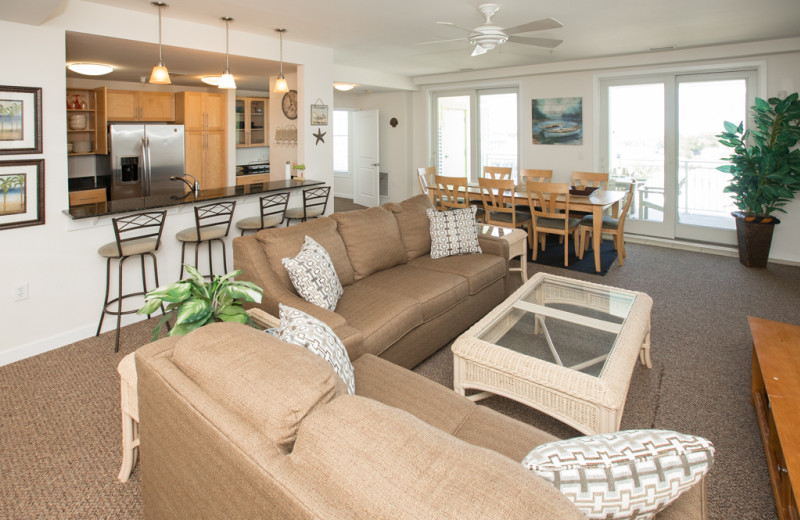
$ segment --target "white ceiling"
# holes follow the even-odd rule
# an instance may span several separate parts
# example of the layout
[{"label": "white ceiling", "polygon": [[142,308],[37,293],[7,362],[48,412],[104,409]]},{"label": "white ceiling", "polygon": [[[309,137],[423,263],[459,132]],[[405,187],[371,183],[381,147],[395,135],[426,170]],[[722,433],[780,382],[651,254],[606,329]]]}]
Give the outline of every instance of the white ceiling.
[{"label": "white ceiling", "polygon": [[[220,16],[230,16],[236,20],[232,30],[272,35],[275,27],[286,27],[285,47],[296,41],[334,48],[334,64],[415,76],[469,70],[542,63],[645,52],[669,47],[684,48],[800,36],[800,0],[562,0],[558,1],[498,0],[500,10],[492,20],[497,26],[508,27],[547,17],[558,19],[564,28],[521,35],[563,39],[564,43],[552,51],[510,42],[482,56],[470,57],[471,48],[466,41],[419,45],[425,42],[463,37],[463,32],[434,22],[447,21],[470,28],[482,24],[482,18],[476,9],[481,0],[295,0],[290,2],[271,0],[167,0],[169,7],[163,11],[164,24],[172,17],[207,24],[217,24]],[[88,0],[95,3],[156,14],[148,0]],[[144,53],[146,57],[145,74],[152,66],[153,52],[122,45],[116,47],[119,62],[131,61]],[[174,64],[177,50],[170,49],[168,64],[170,70],[180,71],[183,65]],[[214,60],[214,70],[220,69],[220,56],[206,56]],[[98,53],[106,47],[93,46]]]}]

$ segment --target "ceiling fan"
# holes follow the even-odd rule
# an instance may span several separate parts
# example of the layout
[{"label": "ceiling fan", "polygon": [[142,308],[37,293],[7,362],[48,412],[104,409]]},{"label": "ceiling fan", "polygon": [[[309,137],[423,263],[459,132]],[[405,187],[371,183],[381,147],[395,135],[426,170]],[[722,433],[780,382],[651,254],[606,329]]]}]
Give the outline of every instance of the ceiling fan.
[{"label": "ceiling fan", "polygon": [[[472,29],[461,26],[451,22],[435,22],[438,24],[455,28],[468,32],[468,36],[457,40],[465,39],[475,46],[471,56],[482,55],[498,46],[508,42],[530,45],[552,49],[561,44],[562,40],[547,38],[542,38],[515,36],[517,34],[543,30],[554,29],[564,27],[561,23],[551,17],[504,29],[492,23],[491,18],[500,8],[499,4],[487,3],[478,6],[478,10],[485,18],[483,24]],[[447,41],[457,41],[455,40],[443,40]],[[440,43],[438,42],[426,42],[430,43]]]}]

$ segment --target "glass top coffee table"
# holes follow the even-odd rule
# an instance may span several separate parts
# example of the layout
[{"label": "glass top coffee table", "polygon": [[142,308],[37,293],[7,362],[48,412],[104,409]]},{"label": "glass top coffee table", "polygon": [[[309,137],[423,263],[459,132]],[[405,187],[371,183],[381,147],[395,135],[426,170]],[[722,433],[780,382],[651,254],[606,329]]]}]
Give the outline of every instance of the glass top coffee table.
[{"label": "glass top coffee table", "polygon": [[652,299],[643,293],[538,272],[501,304],[457,339],[453,345],[455,390],[463,395],[469,390],[483,391],[468,397],[477,400],[496,394],[510,398],[542,411],[587,434],[618,431],[632,373],[637,359],[650,368],[650,317]]}]

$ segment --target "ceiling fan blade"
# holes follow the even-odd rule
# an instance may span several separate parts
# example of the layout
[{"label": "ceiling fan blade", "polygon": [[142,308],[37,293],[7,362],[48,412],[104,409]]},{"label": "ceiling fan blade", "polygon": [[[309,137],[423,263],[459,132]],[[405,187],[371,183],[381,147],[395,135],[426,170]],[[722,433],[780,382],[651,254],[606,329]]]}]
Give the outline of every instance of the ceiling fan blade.
[{"label": "ceiling fan blade", "polygon": [[471,57],[482,55],[488,52],[487,49],[484,48],[479,45],[475,45],[474,49],[471,55]]},{"label": "ceiling fan blade", "polygon": [[433,44],[444,43],[458,41],[463,41],[467,39],[466,37],[461,37],[463,38],[459,38],[443,40],[432,41],[417,43],[413,44],[413,46],[417,46]]},{"label": "ceiling fan blade", "polygon": [[528,32],[560,28],[564,26],[561,23],[554,19],[550,18],[546,18],[525,24],[504,29],[504,32],[509,35],[514,34],[519,34]]},{"label": "ceiling fan blade", "polygon": [[456,24],[451,22],[436,22],[437,24],[451,27],[462,30],[468,32],[473,32],[473,29],[467,28]]},{"label": "ceiling fan blade", "polygon": [[547,38],[538,38],[514,36],[509,36],[508,41],[510,42],[523,44],[530,45],[552,49],[556,47],[564,41],[562,40]]}]

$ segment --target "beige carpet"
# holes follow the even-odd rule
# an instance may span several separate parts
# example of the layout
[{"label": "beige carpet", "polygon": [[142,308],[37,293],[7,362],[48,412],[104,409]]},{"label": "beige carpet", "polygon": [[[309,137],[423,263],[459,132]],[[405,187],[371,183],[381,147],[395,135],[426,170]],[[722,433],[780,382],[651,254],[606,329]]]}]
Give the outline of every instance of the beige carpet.
[{"label": "beige carpet", "polygon": [[[654,367],[650,370],[636,366],[622,422],[622,428],[667,428],[706,436],[716,444],[717,456],[709,478],[709,510],[714,520],[771,520],[777,518],[755,417],[749,402],[751,340],[745,316],[752,315],[800,325],[800,268],[774,265],[765,270],[748,269],[738,264],[737,259],[631,244],[624,268],[615,263],[603,279],[552,267],[541,270],[646,292],[654,298],[652,349]],[[0,519],[62,518],[141,518],[140,467],[136,468],[130,481],[123,485],[116,479],[121,461],[120,438],[119,379],[115,368],[123,356],[149,341],[156,318],[123,328],[119,355],[113,353],[114,331],[0,368]],[[574,436],[576,432],[552,419],[509,400],[495,397],[483,403],[561,436]],[[452,382],[452,355],[446,347],[417,367],[418,372],[449,387]],[[529,263],[529,273],[538,269]]]}]

